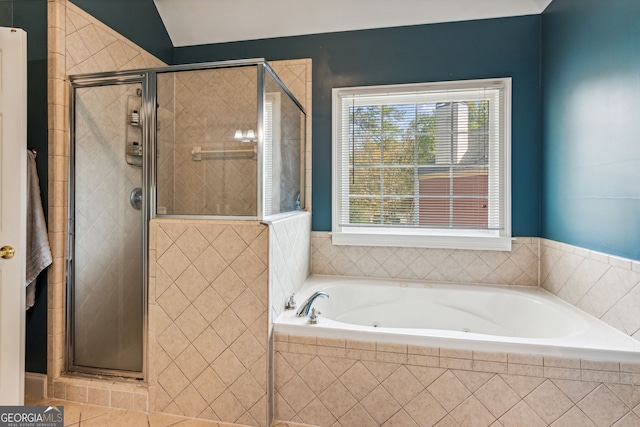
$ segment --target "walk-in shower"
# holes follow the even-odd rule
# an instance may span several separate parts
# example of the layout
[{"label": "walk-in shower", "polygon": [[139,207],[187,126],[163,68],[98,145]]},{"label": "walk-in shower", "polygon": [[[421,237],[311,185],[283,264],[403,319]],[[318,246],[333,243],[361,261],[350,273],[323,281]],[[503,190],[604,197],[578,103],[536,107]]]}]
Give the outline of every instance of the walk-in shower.
[{"label": "walk-in shower", "polygon": [[70,76],[70,134],[69,229],[67,275],[67,371],[89,374],[112,375],[143,379],[147,370],[147,233],[149,220],[156,216],[263,220],[275,215],[304,208],[305,113],[300,105],[264,60],[245,60],[119,72]]}]

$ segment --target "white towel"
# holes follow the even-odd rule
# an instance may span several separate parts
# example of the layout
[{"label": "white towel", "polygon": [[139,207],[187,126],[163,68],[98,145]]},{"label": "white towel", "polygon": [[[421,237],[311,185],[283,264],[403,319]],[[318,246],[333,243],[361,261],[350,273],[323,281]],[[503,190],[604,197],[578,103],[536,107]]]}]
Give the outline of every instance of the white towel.
[{"label": "white towel", "polygon": [[35,300],[36,280],[39,274],[52,263],[52,256],[49,244],[36,167],[35,158],[35,153],[27,149],[27,228],[26,257],[26,310],[34,305]]}]

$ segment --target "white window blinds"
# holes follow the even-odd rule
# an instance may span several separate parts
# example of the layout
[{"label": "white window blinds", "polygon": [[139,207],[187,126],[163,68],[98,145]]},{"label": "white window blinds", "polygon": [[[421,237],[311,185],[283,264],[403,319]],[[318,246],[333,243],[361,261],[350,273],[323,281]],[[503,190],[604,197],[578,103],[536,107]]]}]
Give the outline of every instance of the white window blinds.
[{"label": "white window blinds", "polygon": [[434,84],[334,89],[334,193],[334,232],[347,228],[436,230],[441,235],[448,230],[474,230],[495,233],[489,235],[504,235],[507,230],[509,128],[508,99],[509,79],[488,80]]}]

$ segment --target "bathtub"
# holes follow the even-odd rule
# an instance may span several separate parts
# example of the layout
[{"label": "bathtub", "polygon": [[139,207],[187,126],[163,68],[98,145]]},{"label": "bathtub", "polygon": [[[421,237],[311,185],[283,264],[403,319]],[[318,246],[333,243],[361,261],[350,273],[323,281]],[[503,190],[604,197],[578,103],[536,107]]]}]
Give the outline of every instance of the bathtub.
[{"label": "bathtub", "polygon": [[617,330],[538,287],[504,286],[436,283],[405,280],[358,278],[314,275],[309,278],[295,296],[299,306],[315,291],[325,291],[330,299],[317,298],[313,306],[321,312],[317,325],[308,325],[308,318],[295,317],[295,310],[286,310],[274,321],[274,331],[285,334],[325,337],[491,352],[527,354],[591,360],[636,363],[640,360],[640,342]]}]

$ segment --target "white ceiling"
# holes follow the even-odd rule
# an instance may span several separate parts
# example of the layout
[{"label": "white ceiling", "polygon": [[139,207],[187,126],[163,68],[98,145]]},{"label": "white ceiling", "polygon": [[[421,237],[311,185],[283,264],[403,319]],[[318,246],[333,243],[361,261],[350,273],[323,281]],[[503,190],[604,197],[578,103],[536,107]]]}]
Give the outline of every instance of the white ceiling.
[{"label": "white ceiling", "polygon": [[541,14],[552,0],[320,0],[153,0],[175,47],[205,44],[353,30],[401,26],[537,14]]}]

